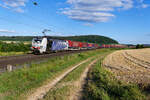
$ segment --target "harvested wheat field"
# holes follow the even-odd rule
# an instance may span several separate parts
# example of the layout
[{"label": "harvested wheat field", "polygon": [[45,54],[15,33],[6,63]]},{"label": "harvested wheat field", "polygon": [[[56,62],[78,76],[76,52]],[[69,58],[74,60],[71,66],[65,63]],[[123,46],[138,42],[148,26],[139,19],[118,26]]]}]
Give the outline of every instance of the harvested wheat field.
[{"label": "harvested wheat field", "polygon": [[142,84],[142,85],[146,86],[150,84],[150,49],[138,49],[136,50],[125,50],[117,51],[111,54],[104,59],[103,65],[115,74],[117,79],[122,80],[128,83],[136,83],[140,85]]}]

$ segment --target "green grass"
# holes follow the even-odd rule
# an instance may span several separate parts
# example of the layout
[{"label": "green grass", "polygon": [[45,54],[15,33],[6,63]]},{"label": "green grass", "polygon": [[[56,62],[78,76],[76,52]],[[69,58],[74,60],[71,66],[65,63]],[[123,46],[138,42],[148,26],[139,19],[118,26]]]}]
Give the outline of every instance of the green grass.
[{"label": "green grass", "polygon": [[27,54],[24,52],[0,52],[0,56],[13,56],[18,55]]},{"label": "green grass", "polygon": [[88,78],[89,78],[85,87],[84,96],[84,100],[145,100],[145,97],[139,89],[137,85],[133,84],[127,84],[117,80],[113,74],[103,67],[101,65],[102,58],[101,60],[97,62],[97,63],[90,72],[88,76]]},{"label": "green grass", "polygon": [[51,59],[47,62],[46,62],[39,64],[32,64],[30,68],[26,67],[22,68],[23,69],[18,69],[14,71],[9,73],[7,72],[1,75],[0,76],[0,100],[21,100],[25,99],[26,94],[33,89],[38,87],[42,85],[46,80],[50,80],[57,76],[59,74],[66,70],[68,68],[90,57],[94,56],[98,53],[100,53],[106,51],[110,51],[106,49],[101,49],[103,50],[98,50],[90,51],[78,54],[69,55],[69,56],[60,57],[56,57],[52,59]]},{"label": "green grass", "polygon": [[81,75],[84,70],[93,59],[89,61],[88,62],[81,65],[75,69],[75,70],[70,73],[62,80],[54,87],[56,88],[54,88],[47,93],[47,95],[41,100],[67,100],[68,98],[68,94],[69,96],[71,92],[77,88],[73,86],[73,82],[74,82],[79,79]]},{"label": "green grass", "polygon": [[[18,43],[22,41],[3,41],[1,42],[8,43]],[[31,41],[23,41],[24,44],[31,44]]]},{"label": "green grass", "polygon": [[107,50],[97,53],[97,55],[89,61],[81,65],[74,70],[70,73],[62,80],[54,87],[56,88],[51,89],[44,98],[44,99],[41,100],[67,100],[69,99],[69,95],[71,95],[73,91],[74,93],[77,88],[74,83],[79,80],[79,79],[81,76],[81,75],[87,66],[93,61],[97,58],[99,57],[103,57],[103,56],[108,54],[109,53],[113,51],[111,50]]}]

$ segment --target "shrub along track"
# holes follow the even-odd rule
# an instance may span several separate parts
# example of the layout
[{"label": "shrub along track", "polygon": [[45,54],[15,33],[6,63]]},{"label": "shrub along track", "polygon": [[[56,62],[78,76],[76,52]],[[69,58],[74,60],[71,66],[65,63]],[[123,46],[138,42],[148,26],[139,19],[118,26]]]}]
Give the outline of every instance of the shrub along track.
[{"label": "shrub along track", "polygon": [[6,69],[6,66],[9,65],[16,66],[17,65],[21,65],[26,63],[30,63],[34,61],[37,62],[43,60],[43,61],[48,58],[52,58],[58,56],[63,56],[68,54],[81,53],[79,52],[90,51],[88,50],[84,50],[76,51],[78,50],[74,51],[66,51],[54,53],[48,54],[39,55],[29,54],[17,56],[12,56],[4,57],[0,57],[0,69],[3,73]]}]

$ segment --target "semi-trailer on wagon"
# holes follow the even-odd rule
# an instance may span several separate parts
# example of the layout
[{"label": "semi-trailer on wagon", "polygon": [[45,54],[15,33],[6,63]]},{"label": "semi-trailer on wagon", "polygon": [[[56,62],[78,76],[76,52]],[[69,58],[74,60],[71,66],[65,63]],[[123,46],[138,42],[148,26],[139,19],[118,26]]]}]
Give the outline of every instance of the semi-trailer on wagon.
[{"label": "semi-trailer on wagon", "polygon": [[49,37],[46,36],[42,37],[37,37],[33,38],[32,42],[32,46],[31,49],[33,52],[34,53],[40,54],[45,53],[55,52],[60,51],[77,50],[90,49],[105,48],[127,48],[127,46],[122,44],[102,44],[102,45],[94,43],[90,43],[82,42],[67,40],[52,39]]}]

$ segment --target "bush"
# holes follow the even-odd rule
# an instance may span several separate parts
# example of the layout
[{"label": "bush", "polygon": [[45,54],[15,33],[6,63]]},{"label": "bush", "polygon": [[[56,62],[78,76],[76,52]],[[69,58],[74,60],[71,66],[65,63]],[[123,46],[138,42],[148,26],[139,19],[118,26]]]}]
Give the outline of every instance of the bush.
[{"label": "bush", "polygon": [[29,49],[31,45],[29,44],[25,45],[23,42],[15,43],[11,42],[13,43],[5,43],[0,41],[0,52],[25,52],[29,51]]},{"label": "bush", "polygon": [[137,44],[136,47],[136,49],[144,48],[144,46],[139,44]]}]

